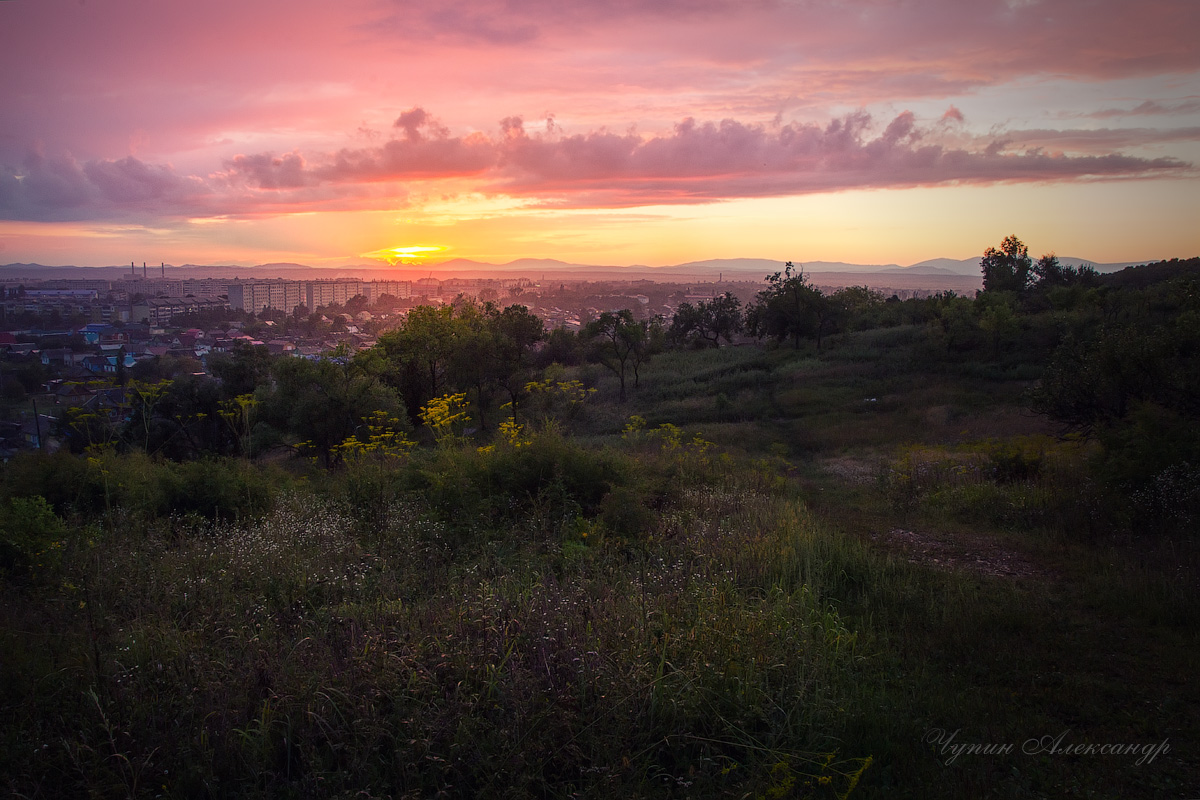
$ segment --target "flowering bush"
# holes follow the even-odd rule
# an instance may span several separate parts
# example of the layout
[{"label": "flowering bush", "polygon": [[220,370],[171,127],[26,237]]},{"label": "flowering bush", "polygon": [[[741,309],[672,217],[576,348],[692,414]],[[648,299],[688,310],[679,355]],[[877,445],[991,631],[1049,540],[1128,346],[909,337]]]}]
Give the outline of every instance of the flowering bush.
[{"label": "flowering bush", "polygon": [[439,446],[447,446],[457,441],[462,431],[470,422],[465,393],[457,393],[434,398],[421,409],[420,416],[422,421],[432,432]]}]

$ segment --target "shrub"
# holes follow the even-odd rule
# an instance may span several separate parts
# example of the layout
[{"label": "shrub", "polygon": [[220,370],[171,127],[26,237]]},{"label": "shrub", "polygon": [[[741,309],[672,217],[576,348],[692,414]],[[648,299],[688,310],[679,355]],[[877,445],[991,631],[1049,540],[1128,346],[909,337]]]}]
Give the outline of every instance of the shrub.
[{"label": "shrub", "polygon": [[654,524],[656,517],[646,505],[643,495],[631,487],[617,487],[603,497],[599,515],[607,530],[621,537],[630,538],[639,536]]},{"label": "shrub", "polygon": [[53,454],[35,453],[21,453],[14,458],[4,467],[2,493],[7,497],[25,497],[42,496],[58,514],[66,514],[75,509],[86,512],[104,509],[103,488],[89,479],[87,461],[67,452],[61,451]]},{"label": "shrub", "polygon": [[1034,437],[1020,437],[1006,440],[993,440],[985,443],[983,450],[988,459],[992,478],[1001,483],[1011,483],[1030,480],[1040,475],[1044,455],[1045,440]]},{"label": "shrub", "polygon": [[244,461],[229,459],[208,459],[177,465],[163,465],[160,479],[164,484],[163,500],[166,506],[157,513],[194,513],[209,519],[228,520],[260,516],[271,508],[274,492],[268,473]]},{"label": "shrub", "polygon": [[40,575],[57,567],[66,543],[66,528],[42,496],[11,498],[0,507],[0,574],[27,577]]},{"label": "shrub", "polygon": [[415,456],[407,476],[408,488],[422,491],[437,515],[446,523],[459,529],[506,525],[519,521],[535,522],[535,529],[556,528],[580,515],[595,516],[603,499],[614,487],[630,484],[633,472],[632,461],[612,451],[587,449],[548,430],[520,443],[520,447],[503,443],[481,450],[470,448],[441,448]]},{"label": "shrub", "polygon": [[107,451],[82,458],[62,452],[47,456],[37,455],[15,459],[5,472],[4,493],[11,497],[42,497],[57,513],[87,516],[121,509],[130,514],[148,518],[173,514],[197,514],[210,519],[232,519],[260,515],[270,507],[275,487],[281,476],[275,471],[237,459],[209,459],[179,464],[155,459],[143,453],[120,454]]}]

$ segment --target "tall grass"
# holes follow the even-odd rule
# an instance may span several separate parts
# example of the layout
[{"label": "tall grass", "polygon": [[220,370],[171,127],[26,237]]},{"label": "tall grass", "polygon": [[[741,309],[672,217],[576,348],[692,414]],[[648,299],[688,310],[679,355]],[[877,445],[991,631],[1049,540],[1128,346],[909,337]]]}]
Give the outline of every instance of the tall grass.
[{"label": "tall grass", "polygon": [[[867,667],[859,636],[838,613],[829,594],[869,569],[865,553],[844,551],[818,531],[796,500],[769,491],[769,478],[732,479],[730,470],[689,453],[646,448],[637,458],[655,473],[679,475],[674,487],[644,483],[629,457],[587,451],[553,440],[543,450],[432,453],[396,470],[383,508],[365,516],[342,499],[352,480],[315,492],[302,486],[279,496],[265,516],[238,520],[111,511],[110,524],[92,525],[88,544],[71,551],[51,584],[6,586],[4,609],[5,664],[3,769],[12,791],[27,795],[373,795],[658,796],[852,791],[871,756],[839,742],[846,709],[860,702]],[[439,497],[429,486],[469,468],[488,497]],[[651,504],[657,511],[616,524],[613,502]],[[470,525],[450,506],[507,509]],[[560,482],[556,499],[531,492],[548,478]]]}]

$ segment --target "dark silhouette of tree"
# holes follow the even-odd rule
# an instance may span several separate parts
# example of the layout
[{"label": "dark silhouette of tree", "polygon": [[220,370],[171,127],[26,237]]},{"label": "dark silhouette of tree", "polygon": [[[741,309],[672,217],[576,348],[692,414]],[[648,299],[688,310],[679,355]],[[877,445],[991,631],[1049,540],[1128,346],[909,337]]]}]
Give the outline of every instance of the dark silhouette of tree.
[{"label": "dark silhouette of tree", "polygon": [[786,262],[784,271],[767,276],[768,287],[757,295],[755,301],[748,307],[746,315],[746,329],[757,338],[771,337],[778,341],[792,339],[794,347],[798,349],[801,338],[812,335],[816,337],[819,351],[823,332],[830,311],[828,299],[816,288],[810,285],[802,269],[796,269],[792,262]]},{"label": "dark silhouette of tree", "polygon": [[678,343],[699,340],[713,347],[719,347],[721,338],[730,344],[733,336],[742,331],[744,323],[740,300],[729,291],[725,294],[708,301],[701,301],[696,307],[686,302],[680,305],[670,326],[669,335],[672,340]]},{"label": "dark silhouette of tree", "polygon": [[664,349],[666,337],[666,329],[661,315],[656,315],[650,319],[635,323],[641,328],[641,334],[635,341],[631,363],[633,371],[635,389],[639,387],[641,366],[648,361],[651,357]]},{"label": "dark silhouette of tree", "polygon": [[1054,254],[1048,254],[1042,256],[1031,268],[1035,289],[1040,291],[1060,287],[1080,286],[1091,287],[1099,285],[1099,276],[1097,272],[1092,266],[1085,264],[1081,265],[1077,268],[1062,265]]},{"label": "dark silhouette of tree", "polygon": [[126,365],[126,348],[122,345],[118,350],[116,357],[116,382],[118,386],[124,387],[128,381],[128,377]]},{"label": "dark silhouette of tree", "polygon": [[1013,234],[1003,240],[999,249],[987,247],[981,260],[984,291],[1010,291],[1021,293],[1028,289],[1032,268],[1032,259],[1028,256],[1028,247]]},{"label": "dark silhouette of tree", "polygon": [[461,296],[455,303],[443,307],[418,306],[410,311],[400,327],[381,336],[377,347],[358,354],[356,359],[363,367],[400,391],[412,418],[418,418],[420,411],[429,401],[446,393],[469,391],[477,408],[475,417],[483,428],[497,394],[505,391],[515,408],[520,402],[532,363],[535,346],[545,338],[544,323],[524,306],[514,305],[502,310],[489,302],[481,304]]},{"label": "dark silhouette of tree", "polygon": [[449,305],[438,307],[420,305],[410,310],[402,326],[378,338],[378,347],[393,369],[387,381],[399,389],[404,397],[410,418],[416,419],[424,405],[445,391],[448,379],[447,375],[454,350],[454,307]]},{"label": "dark silhouette of tree", "polygon": [[579,337],[572,331],[562,328],[554,328],[547,334],[544,346],[536,353],[535,364],[540,367],[547,367],[554,363],[566,366],[575,366],[582,363],[583,357]]},{"label": "dark silhouette of tree", "polygon": [[606,311],[585,327],[581,333],[589,359],[602,364],[615,374],[619,381],[619,400],[624,403],[627,397],[626,386],[627,372],[636,358],[637,351],[645,345],[646,327],[634,320],[632,312],[626,309],[616,312]]}]

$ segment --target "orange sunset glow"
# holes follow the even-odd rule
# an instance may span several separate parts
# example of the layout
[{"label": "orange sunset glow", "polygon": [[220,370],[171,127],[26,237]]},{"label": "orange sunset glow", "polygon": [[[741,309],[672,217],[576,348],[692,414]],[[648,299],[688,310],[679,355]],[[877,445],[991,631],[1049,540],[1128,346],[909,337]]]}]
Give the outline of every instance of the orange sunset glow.
[{"label": "orange sunset glow", "polygon": [[742,257],[905,264],[936,257],[967,258],[1015,230],[1034,248],[1109,262],[1194,255],[1200,248],[1195,220],[1200,198],[1200,53],[1191,34],[1200,27],[1200,5],[1184,0],[1029,0],[784,3],[573,3],[353,0],[335,7],[309,0],[295,2],[164,4],[47,1],[0,3],[0,89],[6,113],[0,145],[0,263],[104,265],[146,260],[171,264],[298,262],[324,268],[375,262],[435,262],[446,255],[497,263],[529,256],[589,264],[673,264],[697,259]]},{"label": "orange sunset glow", "polygon": [[437,253],[444,252],[447,248],[439,246],[396,246],[360,254],[364,258],[379,260],[392,265],[409,262],[419,261],[430,257]]}]

